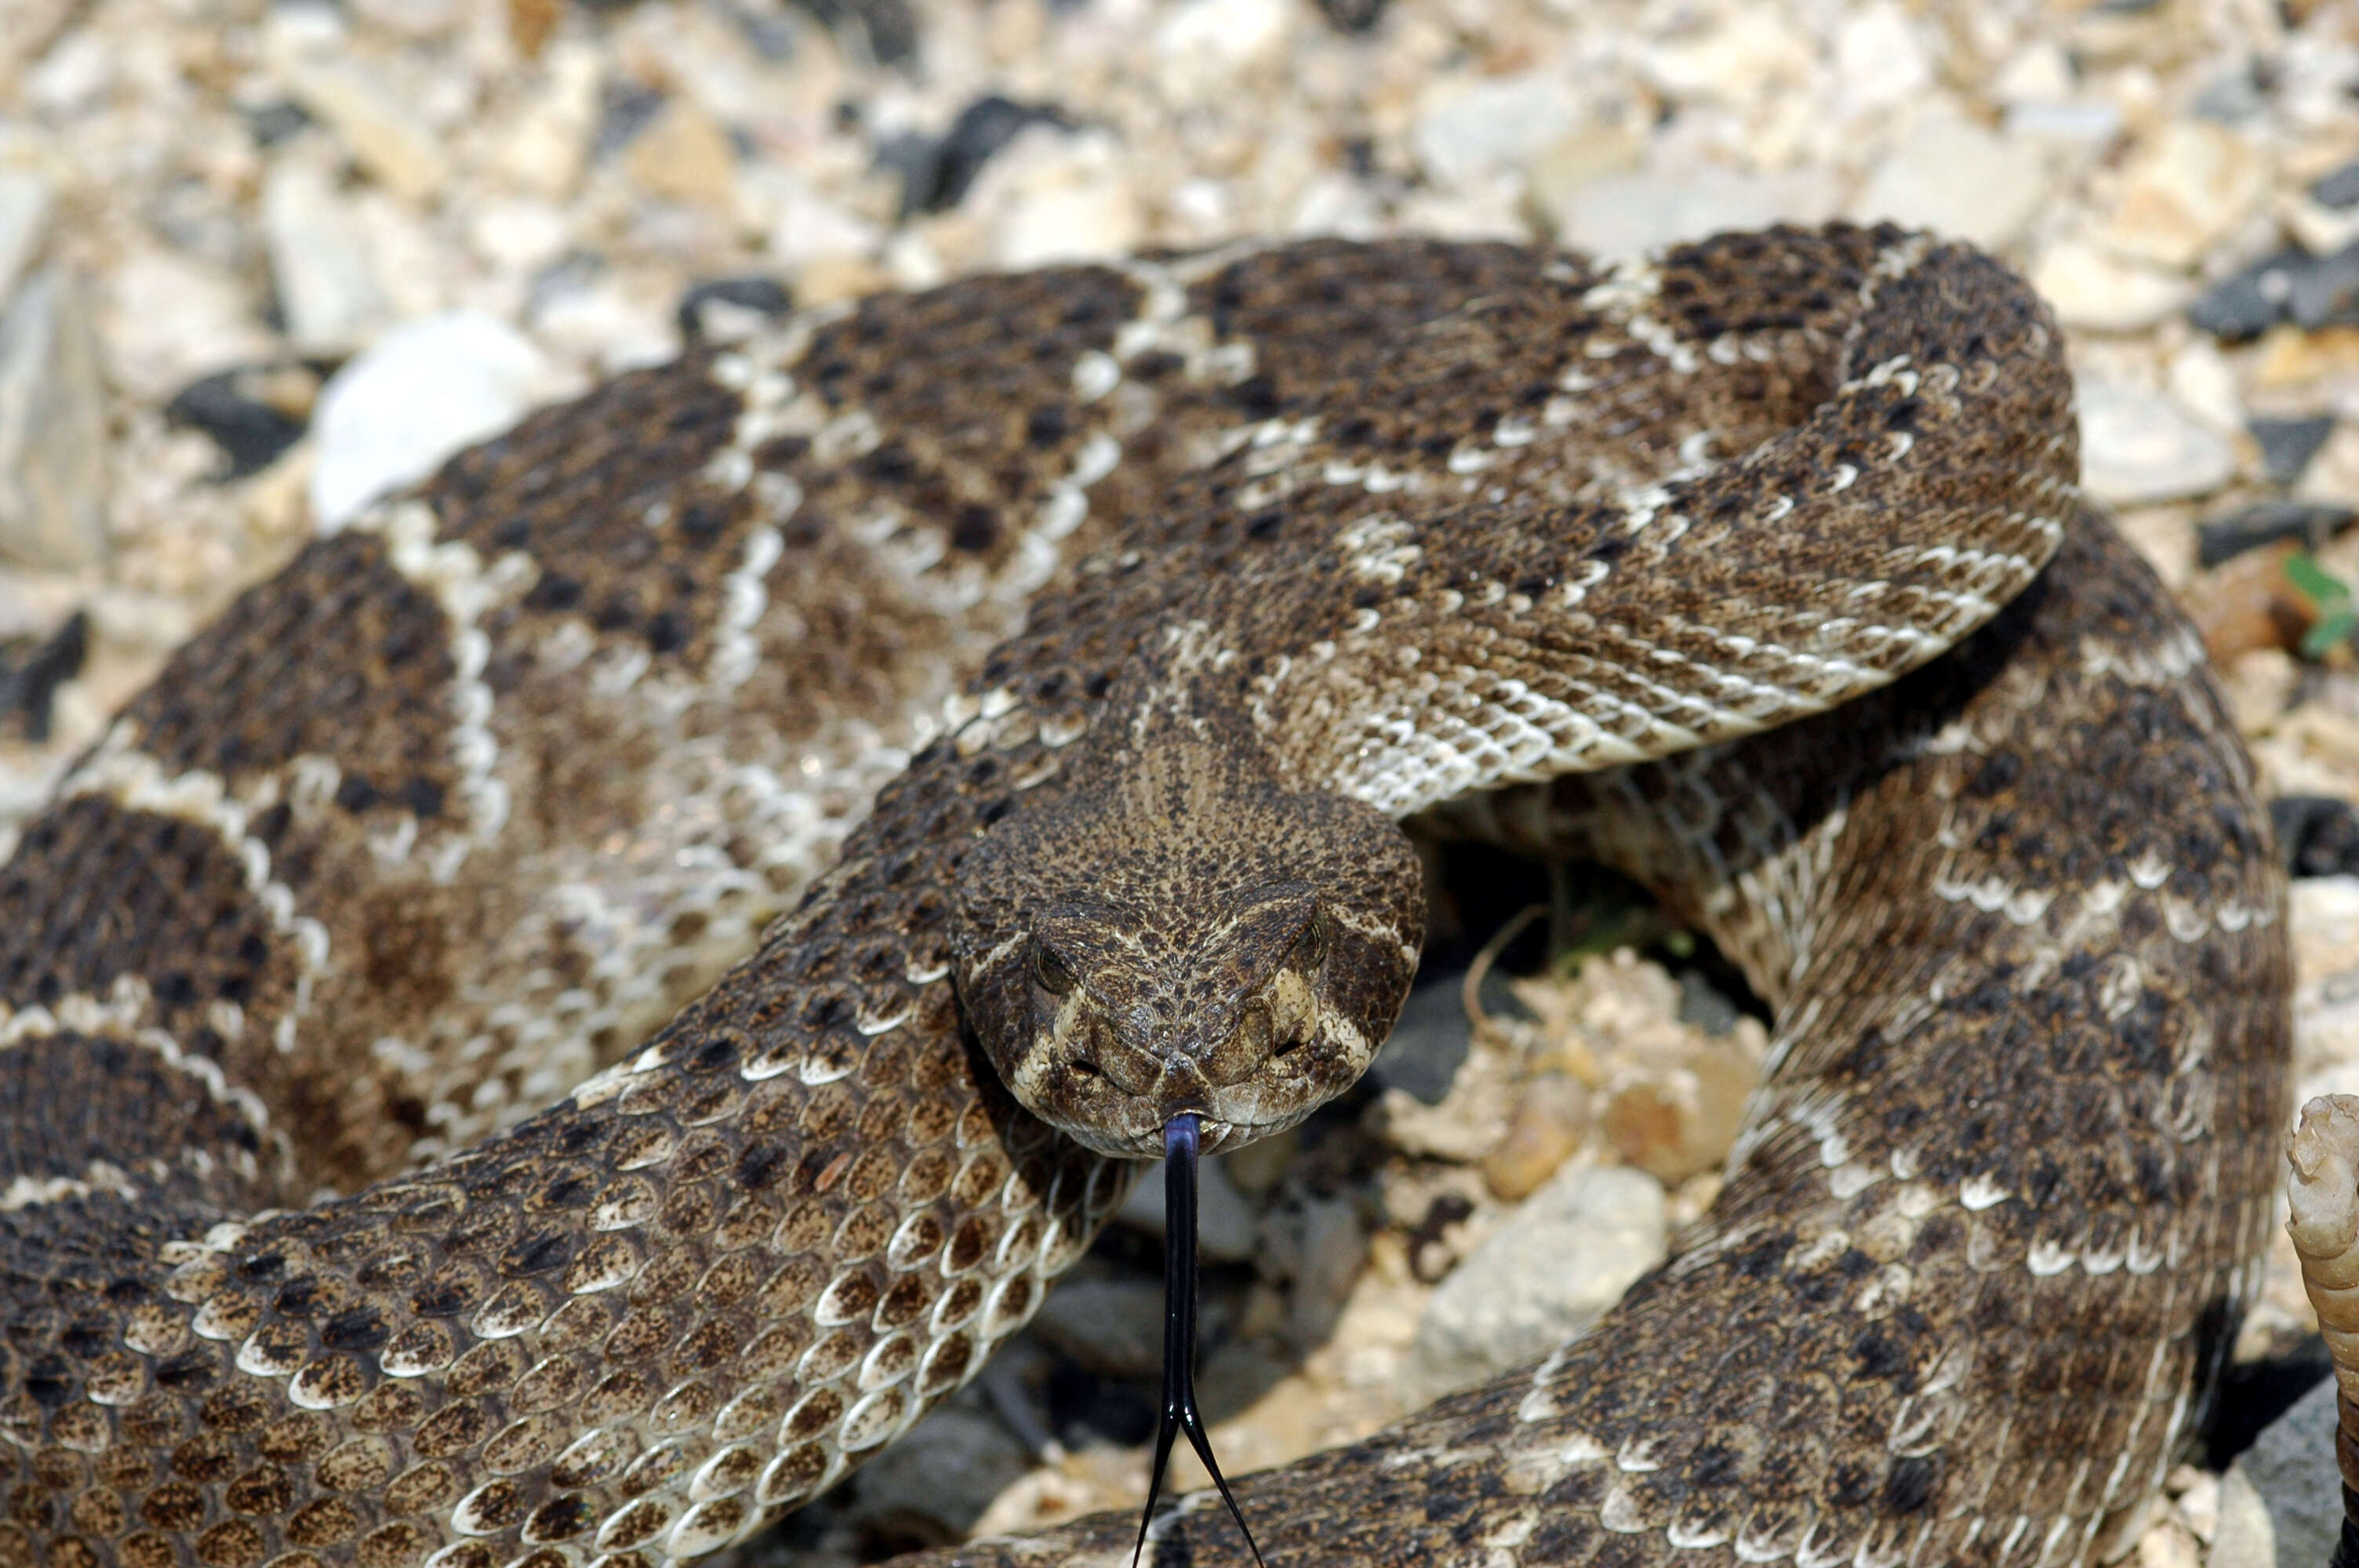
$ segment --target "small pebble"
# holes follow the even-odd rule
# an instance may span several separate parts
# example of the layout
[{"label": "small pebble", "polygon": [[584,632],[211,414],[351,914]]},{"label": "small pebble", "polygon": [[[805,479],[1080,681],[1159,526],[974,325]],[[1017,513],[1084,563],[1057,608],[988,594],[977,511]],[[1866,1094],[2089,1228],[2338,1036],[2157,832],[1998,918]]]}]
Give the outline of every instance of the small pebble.
[{"label": "small pebble", "polygon": [[1419,165],[1430,178],[1445,188],[1461,188],[1496,171],[1520,166],[1571,131],[1578,123],[1582,109],[1570,83],[1555,73],[1531,72],[1517,75],[1468,79],[1445,76],[1421,92],[1409,139]]},{"label": "small pebble", "polygon": [[781,319],[793,309],[793,296],[778,280],[764,276],[706,280],[694,285],[683,294],[676,311],[676,322],[683,340],[733,341],[745,335],[746,330],[762,321]]},{"label": "small pebble", "polygon": [[2286,312],[2298,326],[2311,330],[2329,326],[2359,324],[2359,244],[2353,244],[2328,255],[2314,259],[2289,271]]},{"label": "small pebble", "polygon": [[1440,1105],[1471,1048],[1471,1028],[1458,982],[1463,976],[1455,974],[1418,985],[1409,995],[1392,1031],[1366,1074],[1374,1088],[1399,1088],[1429,1107]]},{"label": "small pebble", "polygon": [[649,194],[662,200],[723,210],[734,197],[735,154],[727,133],[701,106],[683,95],[669,98],[625,149],[621,163],[636,182]]},{"label": "small pebble", "polygon": [[984,253],[991,265],[1016,271],[1060,264],[1111,261],[1129,254],[1139,243],[1147,218],[1125,166],[1120,146],[1110,133],[1094,129],[1060,135],[1052,128],[1037,124],[1027,128],[979,179],[963,209],[982,221],[988,236]]},{"label": "small pebble", "polygon": [[2079,386],[2083,485],[2093,497],[2110,505],[2125,506],[2203,495],[2220,488],[2235,475],[2234,451],[2223,438],[2190,416],[2173,398],[2107,382],[2083,379]]},{"label": "small pebble", "polygon": [[1345,35],[1364,34],[1374,31],[1386,13],[1386,0],[1318,0],[1319,9],[1333,27]]},{"label": "small pebble", "polygon": [[[1255,1256],[1258,1246],[1259,1217],[1256,1207],[1229,1179],[1221,1159],[1199,1161],[1199,1248],[1202,1258],[1214,1261],[1243,1261]],[[1159,1160],[1151,1162],[1117,1213],[1117,1219],[1131,1227],[1159,1239],[1165,1233],[1165,1163]]]},{"label": "small pebble", "polygon": [[2313,456],[2322,447],[2335,426],[2332,416],[2323,415],[2301,418],[2252,418],[2246,427],[2261,452],[2265,476],[2273,483],[2290,486],[2298,481]]},{"label": "small pebble", "polygon": [[1032,1467],[1032,1454],[987,1409],[973,1408],[971,1395],[954,1400],[929,1414],[861,1468],[853,1488],[852,1514],[873,1535],[907,1548],[946,1545],[960,1541],[994,1498]]},{"label": "small pebble", "polygon": [[2198,118],[2230,125],[2240,124],[2266,112],[2267,100],[2252,62],[2246,61],[2219,74],[2202,90],[2190,108]]},{"label": "small pebble", "polygon": [[2232,1463],[2221,1480],[2216,1521],[2206,1561],[2207,1568],[2277,1568],[2278,1557],[2272,1520],[2267,1505],[2246,1474],[2242,1460]]},{"label": "small pebble", "polygon": [[1609,1097],[1598,1118],[1600,1132],[1623,1161],[1671,1186],[1721,1162],[1733,1144],[1747,1098],[1759,1078],[1758,1064],[1732,1043],[1714,1042],[1693,1054],[1685,1064],[1621,1087]]},{"label": "small pebble", "polygon": [[1590,1124],[1589,1091],[1565,1074],[1549,1073],[1535,1076],[1521,1087],[1506,1136],[1484,1158],[1482,1170],[1486,1188],[1504,1201],[1518,1203],[1538,1188],[1580,1146]]},{"label": "small pebble", "polygon": [[0,556],[27,565],[68,569],[95,565],[108,555],[105,391],[100,374],[97,343],[82,289],[61,266],[50,265],[28,277],[0,316]]},{"label": "small pebble", "polygon": [[2335,535],[2359,518],[2359,513],[2349,507],[2325,503],[2278,501],[2254,504],[2198,524],[2198,565],[2210,568],[2254,548],[2290,539],[2314,551]]},{"label": "small pebble", "polygon": [[2279,1563],[2290,1568],[2328,1563],[2341,1530],[2343,1511],[2341,1480],[2335,1466],[2336,1388],[2329,1377],[2262,1433],[2237,1463],[2259,1497],[2268,1518]]},{"label": "small pebble", "polygon": [[289,341],[299,353],[336,355],[354,351],[389,319],[392,308],[376,269],[369,243],[351,203],[324,172],[310,163],[288,158],[273,163],[264,183],[260,203],[261,227]]},{"label": "small pebble", "polygon": [[79,609],[47,638],[13,638],[0,641],[0,712],[19,740],[37,746],[50,738],[54,699],[58,687],[82,672],[90,644],[90,616]]},{"label": "small pebble", "polygon": [[2199,600],[2192,606],[2192,616],[2210,658],[2218,668],[2242,668],[2249,657],[2283,656],[2298,646],[2315,612],[2285,575],[2285,562],[2296,551],[2293,543],[2281,542],[2235,556],[2209,576]]},{"label": "small pebble", "polygon": [[2295,271],[2307,265],[2307,259],[2297,253],[2283,253],[2254,263],[2207,288],[2189,308],[2189,320],[2199,329],[2228,342],[2254,339],[2285,318]]},{"label": "small pebble", "polygon": [[1839,188],[1816,170],[1797,170],[1747,175],[1708,165],[1680,177],[1636,170],[1564,175],[1543,157],[1530,172],[1527,200],[1561,244],[1598,254],[1626,254],[1701,237],[1728,228],[1763,228],[1781,222],[1811,226],[1832,216],[1839,203]]},{"label": "small pebble", "polygon": [[1065,1280],[1049,1293],[1031,1326],[1053,1349],[1095,1375],[1133,1380],[1153,1379],[1160,1368],[1166,1292],[1160,1281],[1147,1279],[1092,1277]]},{"label": "small pebble", "polygon": [[0,167],[0,304],[4,304],[44,241],[54,200],[54,184],[44,175],[32,169]]},{"label": "small pebble", "polygon": [[2359,159],[2354,159],[2312,182],[2307,189],[2310,199],[2325,208],[2339,211],[2359,207]]},{"label": "small pebble", "polygon": [[451,176],[451,161],[435,135],[397,92],[369,67],[358,60],[321,59],[305,61],[295,72],[292,84],[298,100],[311,115],[328,124],[359,166],[404,200],[422,203],[436,196]]},{"label": "small pebble", "polygon": [[425,477],[450,454],[514,423],[545,390],[546,367],[538,350],[513,329],[481,312],[462,311],[418,319],[391,331],[338,373],[321,391],[313,424],[318,451],[310,485],[311,506],[322,531],[338,529],[385,492]]},{"label": "small pebble", "polygon": [[167,422],[203,432],[221,449],[225,461],[214,477],[223,482],[244,478],[266,467],[303,436],[319,383],[307,368],[256,366],[217,373],[186,385],[165,407]]},{"label": "small pebble", "polygon": [[2048,247],[2032,271],[2029,280],[2067,326],[2104,332],[2130,332],[2150,327],[2186,304],[2189,289],[2184,280],[2149,267],[2122,260],[2101,247],[2085,242],[2067,241]]},{"label": "small pebble", "polygon": [[1542,1356],[1567,1336],[1597,1320],[1638,1276],[1663,1258],[1667,1225],[1663,1187],[1643,1173],[1619,1168],[1577,1167],[1561,1171],[1478,1245],[1438,1289],[1418,1327],[1406,1370],[1419,1402]]},{"label": "small pebble", "polygon": [[984,165],[1027,127],[1038,124],[1067,130],[1071,124],[1054,105],[1020,103],[995,92],[968,103],[939,139],[909,135],[887,139],[879,148],[879,163],[902,176],[902,215],[946,211],[958,205]]},{"label": "small pebble", "polygon": [[2284,795],[2269,802],[2269,811],[2288,874],[2298,878],[2359,875],[2359,815],[2348,800],[2324,795]]},{"label": "small pebble", "polygon": [[2046,162],[2036,147],[2004,140],[1968,118],[1937,113],[1922,118],[1876,166],[1850,210],[1861,221],[1884,220],[1940,230],[1987,248],[2003,249],[2019,237],[2049,194]]},{"label": "small pebble", "polygon": [[2107,244],[2123,254],[2173,268],[2191,266],[2213,245],[2233,232],[2266,192],[2267,172],[2261,160],[2240,133],[2201,120],[2169,123],[2136,152],[2124,169],[2119,196],[2104,232]]}]

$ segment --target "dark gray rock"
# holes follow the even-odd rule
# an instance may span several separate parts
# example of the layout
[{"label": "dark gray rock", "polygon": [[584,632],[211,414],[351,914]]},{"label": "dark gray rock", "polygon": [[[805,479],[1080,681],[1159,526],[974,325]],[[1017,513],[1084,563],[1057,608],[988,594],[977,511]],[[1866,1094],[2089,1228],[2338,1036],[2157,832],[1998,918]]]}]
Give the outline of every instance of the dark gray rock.
[{"label": "dark gray rock", "polygon": [[[1367,1077],[1376,1088],[1397,1087],[1430,1106],[1443,1100],[1471,1045],[1471,1029],[1462,999],[1462,972],[1439,977],[1412,989],[1390,1036],[1368,1070]],[[1483,999],[1486,1008],[1504,998],[1504,1006],[1519,1011],[1503,984],[1485,986]]]},{"label": "dark gray rock", "polygon": [[2309,194],[2312,200],[2332,210],[2342,211],[2359,205],[2359,159],[2342,166],[2310,184]]},{"label": "dark gray rock", "polygon": [[878,148],[878,163],[902,174],[902,216],[950,210],[957,205],[988,160],[1029,125],[1042,124],[1071,129],[1071,122],[1053,105],[1019,103],[998,94],[987,94],[966,106],[939,139],[909,135],[888,138]]},{"label": "dark gray rock", "polygon": [[2330,795],[2287,795],[2270,801],[2269,809],[2281,857],[2289,876],[2310,877],[2359,874],[2359,815],[2349,802]]},{"label": "dark gray rock", "polygon": [[88,654],[90,621],[86,612],[77,610],[58,630],[45,638],[0,639],[0,719],[23,741],[37,744],[49,739],[54,695],[58,687],[79,674]]},{"label": "dark gray rock", "polygon": [[1318,0],[1319,9],[1332,26],[1339,31],[1349,35],[1364,34],[1374,31],[1385,13],[1386,0]]},{"label": "dark gray rock", "polygon": [[2332,325],[2359,324],[2359,243],[2325,256],[2310,260],[2289,270],[2286,309],[2292,321],[2308,330]]},{"label": "dark gray rock", "polygon": [[2208,288],[2189,308],[2189,319],[2195,327],[2226,341],[2238,341],[2255,338],[2285,318],[2295,269],[2307,265],[2309,258],[2297,252],[2286,252],[2253,264]]},{"label": "dark gray rock", "polygon": [[2316,549],[2359,517],[2359,513],[2348,507],[2322,503],[2267,501],[2198,524],[2198,563],[2208,569],[2251,549],[2289,539],[2300,541],[2306,548]]},{"label": "dark gray rock", "polygon": [[[202,377],[182,388],[165,406],[165,417],[173,427],[196,430],[211,438],[224,460],[213,477],[218,483],[240,480],[266,467],[305,434],[308,410],[300,415],[269,397],[263,384],[279,374],[280,366],[245,366]],[[285,367],[299,374],[310,374],[300,367]]]},{"label": "dark gray rock", "polygon": [[2329,1563],[2343,1520],[2342,1487],[2334,1455],[2337,1419],[2335,1382],[2329,1377],[2262,1433],[2238,1462],[2262,1498],[2270,1518],[2278,1563],[2291,1568],[2310,1568]]},{"label": "dark gray rock", "polygon": [[773,321],[787,315],[793,308],[792,293],[776,278],[763,276],[712,279],[697,283],[685,291],[676,309],[676,322],[684,340],[694,341],[712,336],[726,338],[732,334],[714,331],[719,320],[708,321],[708,312],[716,318],[727,313],[745,313]]},{"label": "dark gray rock", "polygon": [[2248,61],[2224,71],[2203,89],[2191,106],[2195,116],[2224,124],[2241,124],[2266,111],[2267,100],[2252,63]]},{"label": "dark gray rock", "polygon": [[2334,419],[2330,414],[2300,418],[2253,418],[2246,427],[2261,451],[2266,476],[2274,483],[2289,485],[2298,481],[2308,464],[2333,430]]}]

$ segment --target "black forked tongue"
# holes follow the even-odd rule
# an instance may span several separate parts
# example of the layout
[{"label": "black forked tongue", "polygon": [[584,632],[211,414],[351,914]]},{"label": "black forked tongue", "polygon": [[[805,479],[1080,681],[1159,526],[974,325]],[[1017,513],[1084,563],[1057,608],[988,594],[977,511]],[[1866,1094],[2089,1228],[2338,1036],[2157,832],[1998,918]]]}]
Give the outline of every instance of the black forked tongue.
[{"label": "black forked tongue", "polygon": [[1176,1433],[1184,1431],[1239,1528],[1256,1564],[1267,1568],[1216,1461],[1197,1405],[1193,1383],[1196,1334],[1199,1120],[1192,1113],[1173,1118],[1165,1127],[1167,1223],[1166,1285],[1167,1298],[1163,1355],[1161,1413],[1147,1498],[1134,1554],[1134,1568],[1137,1568]]}]

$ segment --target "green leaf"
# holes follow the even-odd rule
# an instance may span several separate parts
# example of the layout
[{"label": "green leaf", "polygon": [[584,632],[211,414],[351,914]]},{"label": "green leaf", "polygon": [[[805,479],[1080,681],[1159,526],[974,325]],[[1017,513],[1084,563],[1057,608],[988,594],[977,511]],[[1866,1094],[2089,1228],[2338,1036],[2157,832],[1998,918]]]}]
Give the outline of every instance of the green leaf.
[{"label": "green leaf", "polygon": [[2344,608],[2324,616],[2310,627],[2302,639],[2300,652],[2304,657],[2313,660],[2322,658],[2331,648],[2349,641],[2355,631],[2359,631],[2359,612],[2346,605]]},{"label": "green leaf", "polygon": [[2286,578],[2294,587],[2312,600],[2322,611],[2331,612],[2352,600],[2352,589],[2324,569],[2308,554],[2297,554],[2287,558],[2283,568]]}]

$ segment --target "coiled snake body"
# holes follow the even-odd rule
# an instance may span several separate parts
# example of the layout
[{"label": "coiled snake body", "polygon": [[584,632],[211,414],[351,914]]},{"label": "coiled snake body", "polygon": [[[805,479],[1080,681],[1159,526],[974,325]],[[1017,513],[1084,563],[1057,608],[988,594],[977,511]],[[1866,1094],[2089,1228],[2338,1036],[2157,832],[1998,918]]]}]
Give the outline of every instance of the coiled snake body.
[{"label": "coiled snake body", "polygon": [[[1124,1192],[1126,1152],[1134,1101],[1201,1108],[1210,1139],[1294,1119],[1364,1063],[1406,986],[1419,922],[1392,818],[1619,863],[1713,936],[1777,1011],[1771,1065],[1715,1208],[1603,1324],[1534,1367],[1238,1490],[1273,1563],[2074,1563],[2135,1512],[2187,1433],[2256,1280],[2288,1054],[2282,900],[2246,763],[2190,633],[2147,572],[2076,495],[2070,386],[2046,313],[1995,263],[1892,230],[1733,236],[1613,266],[1496,245],[1322,243],[988,279],[812,314],[542,414],[304,554],[192,642],[75,768],[0,873],[1,1562],[69,1564],[657,1565],[739,1539],[894,1438],[1021,1323]],[[1126,1560],[1123,1517],[949,1555],[992,1564]],[[1237,1537],[1191,1505],[1157,1528],[1164,1561],[1231,1561]],[[1187,1020],[1210,1022],[1158,1059],[1133,1048]]]}]

